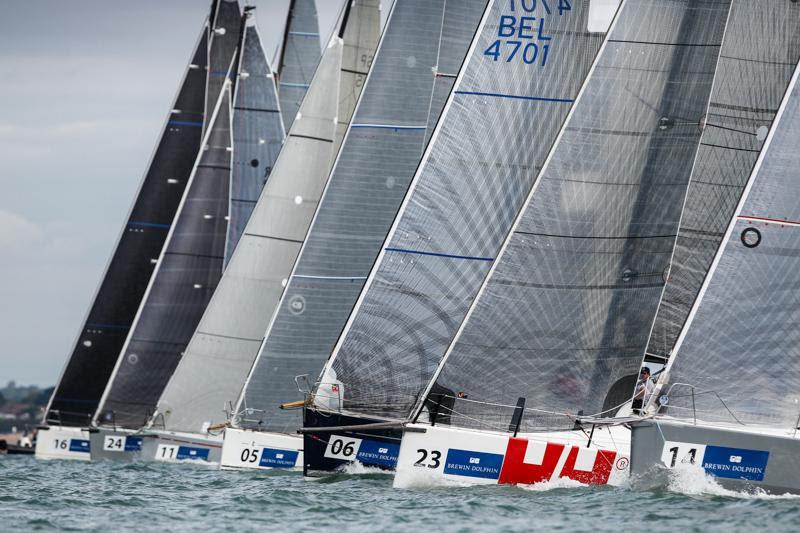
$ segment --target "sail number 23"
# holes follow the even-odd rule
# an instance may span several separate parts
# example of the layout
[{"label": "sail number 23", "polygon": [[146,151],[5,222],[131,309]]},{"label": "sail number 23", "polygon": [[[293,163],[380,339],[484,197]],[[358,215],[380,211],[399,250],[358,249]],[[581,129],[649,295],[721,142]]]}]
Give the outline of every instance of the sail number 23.
[{"label": "sail number 23", "polygon": [[[542,67],[546,66],[552,37],[546,34],[545,28],[547,17],[557,11],[559,17],[572,8],[569,0],[508,0],[510,13],[501,15],[498,22],[497,39],[487,48],[483,51],[484,55],[492,58],[494,62],[503,61],[508,64],[517,60],[529,65],[537,64]],[[539,6],[538,16],[532,16],[536,11]]]}]

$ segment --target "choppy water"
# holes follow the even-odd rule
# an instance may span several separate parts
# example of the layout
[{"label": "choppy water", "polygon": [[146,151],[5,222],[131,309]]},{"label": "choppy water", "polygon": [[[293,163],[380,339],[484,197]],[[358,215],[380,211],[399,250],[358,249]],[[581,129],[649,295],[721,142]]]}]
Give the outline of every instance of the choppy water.
[{"label": "choppy water", "polygon": [[795,531],[800,529],[800,498],[753,496],[725,491],[698,472],[686,472],[670,480],[666,488],[638,491],[629,488],[553,486],[530,488],[503,486],[394,490],[389,476],[384,474],[340,475],[323,481],[305,482],[298,473],[262,472],[226,472],[190,464],[43,462],[30,457],[0,456],[0,531],[54,530],[141,531],[254,530],[394,531],[398,530],[449,531],[517,531],[521,530],[600,531],[751,531],[756,529]]}]

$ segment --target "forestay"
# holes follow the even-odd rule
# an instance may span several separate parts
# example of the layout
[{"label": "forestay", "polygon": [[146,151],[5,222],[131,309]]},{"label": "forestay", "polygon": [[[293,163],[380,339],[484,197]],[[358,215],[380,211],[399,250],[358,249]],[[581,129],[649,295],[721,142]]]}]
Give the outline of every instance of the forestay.
[{"label": "forestay", "polygon": [[[457,57],[460,66],[487,1],[447,2],[440,0],[397,0],[393,6],[360,101],[300,254],[238,406],[239,425],[274,430],[293,430],[300,425],[299,411],[279,411],[277,405],[301,397],[294,382],[294,376],[306,374],[316,378],[330,353],[379,251],[423,152],[428,129],[433,127],[442,109],[431,106],[439,58]],[[452,17],[459,21],[459,25],[443,24]]]},{"label": "forestay", "polygon": [[571,113],[491,271],[452,344],[436,378],[434,392],[449,396],[454,405],[451,423],[461,427],[507,431],[518,399],[526,398],[528,409],[522,418],[521,431],[544,429],[572,429],[577,414],[597,414],[614,406],[617,391],[623,390],[622,401],[629,398],[663,285],[663,274],[671,255],[685,192],[697,149],[729,8],[729,2],[694,0],[625,0]]},{"label": "forestay", "polygon": [[402,419],[407,417],[421,391],[426,387],[486,276],[563,123],[605,35],[588,31],[590,2],[526,2],[498,0],[491,4],[461,75],[359,301],[326,369],[321,382],[343,382],[344,406],[348,411]]},{"label": "forestay", "polygon": [[271,67],[265,55],[255,23],[253,9],[245,9],[244,31],[239,49],[239,61],[234,93],[233,128],[233,141],[234,145],[228,232],[225,255],[226,266],[230,259],[265,184],[269,178],[284,139],[284,130],[279,107],[276,87]]},{"label": "forestay", "polygon": [[226,83],[220,95],[191,177],[166,243],[125,344],[120,352],[116,367],[95,415],[95,424],[111,424],[122,427],[139,428],[145,424],[184,350],[222,274],[228,210],[231,162],[230,83]]},{"label": "forestay", "polygon": [[800,153],[796,147],[800,134],[800,92],[796,69],[791,85],[760,158],[727,230],[720,248],[676,345],[670,364],[669,415],[705,421],[763,425],[795,431],[800,413],[800,368],[796,363],[800,355],[800,331],[797,327],[800,289],[800,205],[797,200],[800,193]]},{"label": "forestay", "polygon": [[667,359],[681,330],[717,250],[765,139],[800,53],[800,5],[782,0],[759,1],[737,0],[732,3],[730,20],[723,45],[708,114],[705,120],[697,161],[690,183],[673,258],[647,350],[647,360],[662,361]]},{"label": "forestay", "polygon": [[44,421],[74,426],[85,426],[89,424],[113,370],[153,271],[182,197],[200,146],[204,117],[207,53],[207,25],[206,21],[175,99],[133,204],[71,354],[46,409]]},{"label": "forestay", "polygon": [[291,128],[321,57],[318,21],[315,0],[290,0],[285,33],[278,66],[279,94],[280,107],[286,132]]},{"label": "forestay", "polygon": [[[264,189],[236,250],[177,369],[159,402],[158,412],[162,415],[153,421],[157,427],[163,422],[168,429],[199,432],[207,424],[225,421],[224,405],[236,401],[257,353],[270,319],[273,315],[314,213],[332,165],[337,109],[341,111],[339,90],[350,82],[341,76],[344,44],[339,37],[333,37],[324,54],[269,181]],[[358,24],[364,9],[354,9],[346,23]],[[370,0],[355,0],[356,7]],[[376,33],[371,54],[378,43]],[[346,40],[352,36],[345,30]]]}]

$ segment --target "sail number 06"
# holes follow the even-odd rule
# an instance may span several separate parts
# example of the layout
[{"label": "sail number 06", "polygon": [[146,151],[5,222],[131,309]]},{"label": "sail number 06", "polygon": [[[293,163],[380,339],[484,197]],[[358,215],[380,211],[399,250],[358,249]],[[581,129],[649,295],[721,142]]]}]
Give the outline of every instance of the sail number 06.
[{"label": "sail number 06", "polygon": [[355,442],[351,441],[346,442],[342,439],[335,439],[331,441],[331,453],[335,455],[341,455],[345,457],[351,457],[355,452],[354,446]]}]

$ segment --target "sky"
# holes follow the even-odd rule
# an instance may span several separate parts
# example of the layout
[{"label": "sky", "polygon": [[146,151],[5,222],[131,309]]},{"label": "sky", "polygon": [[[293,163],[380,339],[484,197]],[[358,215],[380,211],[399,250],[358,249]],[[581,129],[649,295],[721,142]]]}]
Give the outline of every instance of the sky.
[{"label": "sky", "polygon": [[[54,385],[65,363],[118,237],[209,8],[210,0],[11,0],[4,3],[0,26],[0,255],[0,385],[12,379],[21,384]],[[279,45],[289,0],[249,0],[256,8],[258,26],[267,55],[273,57]],[[342,0],[317,0],[321,34],[329,35],[342,4]],[[388,13],[388,0],[383,0],[383,17]]]}]

